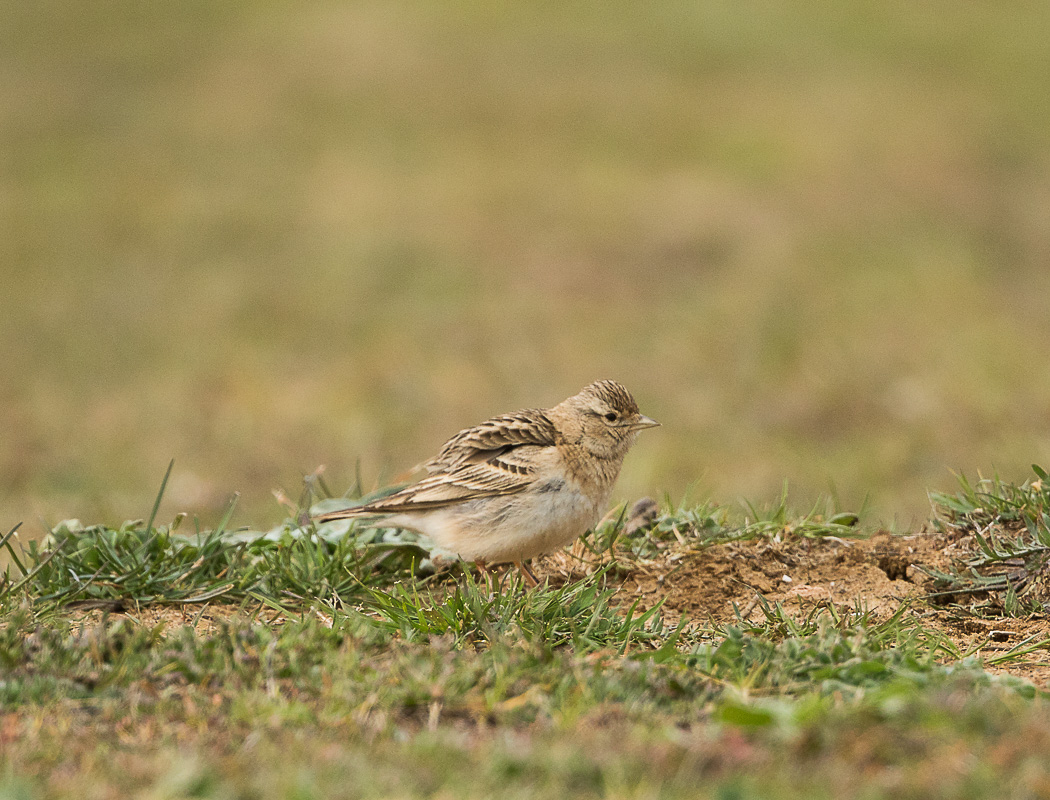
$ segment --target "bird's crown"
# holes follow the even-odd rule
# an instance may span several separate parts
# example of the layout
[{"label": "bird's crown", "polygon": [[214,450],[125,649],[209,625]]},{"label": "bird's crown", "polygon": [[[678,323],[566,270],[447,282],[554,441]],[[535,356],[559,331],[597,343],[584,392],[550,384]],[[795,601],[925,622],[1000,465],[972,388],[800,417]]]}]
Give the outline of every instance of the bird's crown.
[{"label": "bird's crown", "polygon": [[579,394],[588,394],[596,398],[622,415],[632,415],[640,413],[637,403],[626,387],[616,381],[610,380],[598,380],[583,389]]}]

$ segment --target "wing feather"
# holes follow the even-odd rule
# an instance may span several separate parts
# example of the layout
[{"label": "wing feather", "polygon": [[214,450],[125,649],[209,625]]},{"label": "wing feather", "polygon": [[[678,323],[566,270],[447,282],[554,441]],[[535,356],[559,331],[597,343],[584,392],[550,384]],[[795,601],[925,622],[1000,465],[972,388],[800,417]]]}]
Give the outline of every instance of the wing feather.
[{"label": "wing feather", "polygon": [[533,483],[535,469],[526,451],[536,451],[557,445],[557,429],[543,410],[526,409],[515,413],[492,418],[479,425],[462,431],[447,441],[436,456],[418,467],[432,473],[420,481],[372,503],[318,516],[316,520],[323,522],[344,518],[427,510],[444,507],[486,497],[514,494],[523,491]]},{"label": "wing feather", "polygon": [[472,500],[489,497],[514,494],[524,491],[534,482],[534,468],[512,461],[505,462],[497,459],[479,464],[467,464],[449,471],[431,475],[393,494],[369,504],[320,515],[317,521],[324,522],[344,518],[429,510],[458,504]]},{"label": "wing feather", "polygon": [[557,441],[557,430],[545,412],[537,409],[525,409],[514,413],[495,417],[474,427],[463,430],[448,440],[435,457],[419,466],[429,472],[436,473],[452,470],[462,465],[483,463],[506,454],[514,448],[527,445],[554,446]]}]

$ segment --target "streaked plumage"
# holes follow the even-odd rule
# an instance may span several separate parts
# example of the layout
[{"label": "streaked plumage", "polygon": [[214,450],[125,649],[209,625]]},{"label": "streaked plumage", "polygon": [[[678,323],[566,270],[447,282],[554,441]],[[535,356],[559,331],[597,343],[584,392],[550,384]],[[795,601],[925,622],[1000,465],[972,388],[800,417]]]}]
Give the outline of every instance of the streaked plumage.
[{"label": "streaked plumage", "polygon": [[348,518],[387,516],[382,524],[419,531],[464,559],[485,563],[520,562],[569,543],[596,523],[606,505],[625,456],[640,430],[659,424],[640,414],[637,404],[625,387],[615,381],[601,380],[557,405],[545,410],[527,409],[494,418],[452,436],[433,458],[419,466],[430,474],[422,480],[376,502],[318,516],[319,522]]}]

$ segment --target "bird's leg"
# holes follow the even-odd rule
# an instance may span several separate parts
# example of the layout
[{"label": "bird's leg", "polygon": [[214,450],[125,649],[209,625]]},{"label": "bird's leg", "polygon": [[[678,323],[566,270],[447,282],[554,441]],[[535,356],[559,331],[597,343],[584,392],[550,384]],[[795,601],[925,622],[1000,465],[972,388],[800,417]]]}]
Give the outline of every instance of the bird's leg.
[{"label": "bird's leg", "polygon": [[539,581],[535,575],[527,565],[522,561],[515,561],[514,564],[517,568],[527,584],[531,588],[536,587],[539,583]]}]

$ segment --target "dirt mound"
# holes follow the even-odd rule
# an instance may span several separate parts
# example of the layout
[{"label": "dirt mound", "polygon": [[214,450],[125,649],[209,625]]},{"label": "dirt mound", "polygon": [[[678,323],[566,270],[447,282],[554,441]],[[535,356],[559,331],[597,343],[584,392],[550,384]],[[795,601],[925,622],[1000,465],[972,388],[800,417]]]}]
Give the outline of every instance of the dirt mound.
[{"label": "dirt mound", "polygon": [[[780,543],[762,539],[720,544],[697,550],[684,549],[657,560],[620,559],[618,573],[623,578],[622,591],[640,598],[646,608],[665,597],[664,607],[670,614],[685,614],[701,622],[725,622],[736,618],[736,608],[747,614],[755,608],[757,596],[790,607],[807,607],[826,602],[867,609],[877,616],[893,613],[904,599],[929,594],[932,584],[919,567],[943,567],[951,560],[946,536],[934,534],[893,535],[883,532],[868,539],[849,540],[833,537],[799,538]],[[583,576],[582,562],[562,553],[543,558],[539,571],[560,580]]]},{"label": "dirt mound", "polygon": [[[877,621],[892,616],[905,602],[924,627],[943,634],[946,646],[959,654],[982,656],[991,671],[1007,671],[1042,685],[1050,684],[1050,667],[1039,651],[1027,662],[1012,660],[1002,667],[995,667],[995,656],[1025,643],[1050,639],[1050,623],[1044,613],[1017,619],[1005,616],[980,617],[956,604],[961,597],[933,596],[940,588],[925,570],[946,571],[973,549],[972,537],[925,531],[900,536],[883,531],[867,539],[843,539],[834,537],[796,538],[781,542],[757,539],[669,553],[655,561],[620,559],[618,569],[624,603],[639,599],[641,607],[649,608],[662,598],[669,620],[682,614],[700,623],[727,623],[741,617],[757,622],[763,618],[759,598],[770,604],[780,603],[790,617],[801,618],[823,604],[868,611]],[[565,552],[543,558],[537,571],[557,581],[579,578],[594,566],[578,553]]]},{"label": "dirt mound", "polygon": [[665,574],[634,574],[623,587],[646,598],[666,595],[665,607],[668,611],[715,622],[724,622],[735,618],[734,605],[743,611],[754,608],[757,595],[790,608],[830,602],[871,610],[876,616],[892,614],[902,600],[927,594],[926,577],[917,567],[943,561],[945,541],[934,535],[895,536],[880,534],[867,540],[812,538],[783,543],[755,541],[716,545],[684,558]]}]

